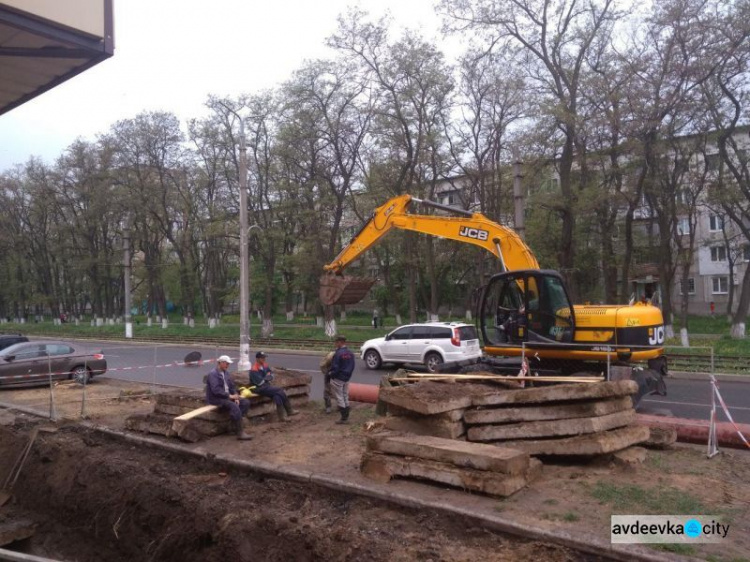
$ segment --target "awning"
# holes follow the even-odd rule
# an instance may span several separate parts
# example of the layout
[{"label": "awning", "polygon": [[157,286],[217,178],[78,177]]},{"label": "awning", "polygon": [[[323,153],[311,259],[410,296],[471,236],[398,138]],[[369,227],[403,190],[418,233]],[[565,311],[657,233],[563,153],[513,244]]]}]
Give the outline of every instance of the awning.
[{"label": "awning", "polygon": [[38,0],[9,0],[0,3],[0,115],[5,113],[54,87],[111,56],[114,51],[113,15],[113,0],[59,0],[45,2]]}]

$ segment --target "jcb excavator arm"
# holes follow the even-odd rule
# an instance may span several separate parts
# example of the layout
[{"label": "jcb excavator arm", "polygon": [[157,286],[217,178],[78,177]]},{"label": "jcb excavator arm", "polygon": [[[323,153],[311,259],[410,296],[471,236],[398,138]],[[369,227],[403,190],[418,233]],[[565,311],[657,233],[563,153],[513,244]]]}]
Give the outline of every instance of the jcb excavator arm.
[{"label": "jcb excavator arm", "polygon": [[[324,267],[326,271],[340,275],[345,267],[378,242],[393,228],[413,231],[472,244],[483,248],[499,258],[502,271],[540,268],[532,252],[515,231],[492,221],[480,213],[473,213],[429,201],[417,199],[409,195],[402,195],[394,198],[377,208],[371,218],[332,262]],[[321,299],[324,304],[352,304],[364,297],[372,282],[366,283],[363,279],[334,277],[330,275],[321,279]],[[408,212],[412,202],[462,215],[452,217],[412,214]]]}]

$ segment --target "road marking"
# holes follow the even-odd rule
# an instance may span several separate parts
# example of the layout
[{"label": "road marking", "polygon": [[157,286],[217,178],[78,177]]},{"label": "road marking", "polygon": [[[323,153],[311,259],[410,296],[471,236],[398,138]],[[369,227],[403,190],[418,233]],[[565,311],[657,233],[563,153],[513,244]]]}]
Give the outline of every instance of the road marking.
[{"label": "road marking", "polygon": [[[703,407],[711,409],[711,404],[705,404],[686,402],[681,402],[661,400],[647,399],[644,398],[642,401],[646,402],[650,402],[663,404],[686,405]],[[746,407],[734,406],[728,406],[732,410],[746,410],[750,411],[750,408]]]}]

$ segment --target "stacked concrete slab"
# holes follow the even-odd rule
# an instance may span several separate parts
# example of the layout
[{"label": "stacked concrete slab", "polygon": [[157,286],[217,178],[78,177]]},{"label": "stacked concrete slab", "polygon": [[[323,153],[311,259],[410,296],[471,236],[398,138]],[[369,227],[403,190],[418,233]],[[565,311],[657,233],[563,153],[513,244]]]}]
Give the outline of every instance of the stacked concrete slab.
[{"label": "stacked concrete slab", "polygon": [[506,497],[518,491],[541,474],[542,463],[523,452],[513,449],[427,436],[390,434],[369,437],[360,470],[368,477],[381,482],[387,482],[396,477],[428,481],[494,496]]},{"label": "stacked concrete slab", "polygon": [[612,453],[647,440],[650,434],[646,428],[633,425],[635,417],[631,396],[637,392],[637,383],[624,380],[613,382],[562,384],[524,389],[501,389],[487,385],[459,383],[426,382],[400,387],[385,389],[381,393],[391,415],[386,419],[385,426],[390,429],[506,446],[540,456],[588,456]]},{"label": "stacked concrete slab", "polygon": [[[213,408],[206,408],[205,391],[172,391],[156,395],[153,413],[132,415],[125,420],[125,429],[180,438],[186,441],[193,442],[231,431],[230,419],[227,413]],[[275,377],[272,385],[284,388],[294,408],[304,406],[309,400],[311,375],[292,370],[282,369],[274,369]],[[249,399],[251,404],[247,417],[252,420],[259,420],[276,411],[275,405],[268,397],[254,396]],[[247,385],[247,377],[233,374],[234,379],[238,386]],[[185,420],[176,419],[192,413],[196,414]]]}]

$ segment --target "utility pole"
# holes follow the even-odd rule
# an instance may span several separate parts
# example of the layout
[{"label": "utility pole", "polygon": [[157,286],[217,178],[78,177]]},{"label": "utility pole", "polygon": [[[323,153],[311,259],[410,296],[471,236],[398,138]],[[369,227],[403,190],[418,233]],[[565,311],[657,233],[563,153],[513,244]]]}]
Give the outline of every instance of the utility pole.
[{"label": "utility pole", "polygon": [[247,199],[248,179],[245,131],[243,118],[233,109],[220,101],[222,106],[234,115],[239,121],[240,130],[239,149],[239,177],[240,195],[239,200],[240,208],[239,212],[240,230],[240,342],[239,359],[237,367],[238,371],[249,371],[251,366],[250,359],[249,298],[250,287],[249,268]]},{"label": "utility pole", "polygon": [[520,159],[517,155],[514,160],[513,168],[514,170],[513,192],[514,202],[514,229],[523,241],[525,238],[525,219],[524,215],[525,205],[525,198],[521,184],[521,180],[523,176],[521,170],[521,163]]},{"label": "utility pole", "polygon": [[127,216],[123,227],[124,271],[124,311],[125,337],[129,339],[133,338],[133,327],[131,313],[132,304],[131,303],[131,265],[130,242],[130,217]]},{"label": "utility pole", "polygon": [[240,355],[237,369],[241,371],[249,370],[251,366],[250,361],[249,303],[249,291],[250,287],[249,270],[248,231],[247,200],[248,178],[245,131],[243,119],[235,113],[239,120],[240,126],[239,182],[240,186],[240,306]]}]

